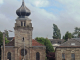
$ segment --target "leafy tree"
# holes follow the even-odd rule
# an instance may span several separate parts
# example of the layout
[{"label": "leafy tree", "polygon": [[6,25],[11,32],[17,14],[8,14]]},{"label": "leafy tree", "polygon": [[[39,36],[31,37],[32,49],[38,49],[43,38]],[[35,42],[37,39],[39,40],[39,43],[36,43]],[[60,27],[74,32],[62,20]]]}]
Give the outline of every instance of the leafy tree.
[{"label": "leafy tree", "polygon": [[0,46],[2,44],[3,40],[3,34],[0,30]]},{"label": "leafy tree", "polygon": [[[0,30],[0,60],[1,58],[1,46],[3,43],[3,34]],[[5,44],[9,43],[9,39],[8,41],[6,37],[5,38]]]},{"label": "leafy tree", "polygon": [[73,33],[73,36],[77,38],[80,37],[80,28],[76,27],[75,28],[75,29]]},{"label": "leafy tree", "polygon": [[67,31],[65,35],[64,37],[63,35],[63,40],[64,38],[67,42],[67,40],[72,38],[72,34]]},{"label": "leafy tree", "polygon": [[[4,44],[3,43],[3,34],[0,30],[0,45]],[[5,36],[5,44],[9,43],[9,41]]]},{"label": "leafy tree", "polygon": [[50,41],[51,40],[49,40],[46,38],[40,37],[36,37],[35,40],[36,40],[40,43],[46,46],[46,54],[49,50],[49,52],[54,52],[53,46],[52,45]]},{"label": "leafy tree", "polygon": [[60,30],[57,26],[58,25],[53,24],[53,39],[61,39],[61,35]]},{"label": "leafy tree", "polygon": [[47,59],[51,60],[55,60],[55,52],[48,52],[47,56],[46,54]]}]

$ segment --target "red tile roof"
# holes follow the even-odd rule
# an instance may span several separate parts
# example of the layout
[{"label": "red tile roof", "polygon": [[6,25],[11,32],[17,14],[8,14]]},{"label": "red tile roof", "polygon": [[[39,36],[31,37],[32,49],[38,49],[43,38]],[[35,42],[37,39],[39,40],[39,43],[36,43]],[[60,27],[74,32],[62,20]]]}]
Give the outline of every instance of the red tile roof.
[{"label": "red tile roof", "polygon": [[40,43],[33,39],[32,42],[32,46],[45,46],[41,44]]},{"label": "red tile roof", "polygon": [[[41,44],[40,43],[33,39],[32,40],[32,46],[45,46]],[[13,40],[4,46],[14,46],[14,43],[15,37],[13,37]]]}]

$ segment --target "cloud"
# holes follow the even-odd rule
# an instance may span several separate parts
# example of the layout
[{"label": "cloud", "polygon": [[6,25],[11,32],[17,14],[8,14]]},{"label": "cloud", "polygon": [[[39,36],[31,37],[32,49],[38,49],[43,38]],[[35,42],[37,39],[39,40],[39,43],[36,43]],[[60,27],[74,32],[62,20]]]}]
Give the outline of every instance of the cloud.
[{"label": "cloud", "polygon": [[[52,38],[53,34],[53,30],[52,26],[53,28],[53,23],[57,25],[61,31],[61,35],[63,36],[66,32],[67,31],[73,32],[75,27],[80,27],[80,22],[79,24],[80,20],[80,16],[79,18],[80,14],[80,7],[79,0],[64,0],[66,1],[62,0],[52,0],[54,1],[48,0],[26,0],[25,3],[27,7],[31,10],[31,15],[28,17],[32,20],[33,32],[33,38],[38,37],[45,37]],[[4,0],[4,5],[3,3],[0,7],[0,17],[1,15],[0,20],[0,30],[3,31],[5,29],[14,31],[13,27],[14,27],[15,20],[18,16],[16,14],[16,10],[20,7],[22,3],[21,0],[20,1],[14,0]],[[50,9],[46,7],[49,6],[47,7],[52,6],[58,7],[59,7],[57,11],[53,9],[56,9],[53,7],[52,10],[52,11],[56,12],[55,11],[59,13],[57,14],[53,14],[53,12],[46,11],[48,10],[46,9]],[[14,34],[12,33],[10,33],[10,36],[14,36]],[[60,11],[60,9],[65,9],[62,11]],[[52,5],[52,3],[56,3],[54,4]],[[44,8],[45,6],[46,8],[45,10]],[[43,7],[43,8],[39,8],[42,7]]]},{"label": "cloud", "polygon": [[4,3],[3,2],[3,0],[0,0],[0,4]]},{"label": "cloud", "polygon": [[49,1],[47,0],[29,0],[30,3],[36,7],[45,7],[49,5]]}]

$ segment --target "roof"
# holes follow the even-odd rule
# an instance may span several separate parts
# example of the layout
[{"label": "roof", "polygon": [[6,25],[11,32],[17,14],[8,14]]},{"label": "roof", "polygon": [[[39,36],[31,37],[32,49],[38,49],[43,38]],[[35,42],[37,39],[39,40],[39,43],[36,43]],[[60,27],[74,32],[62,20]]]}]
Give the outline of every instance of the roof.
[{"label": "roof", "polygon": [[73,39],[71,39],[67,41],[59,46],[57,47],[80,47],[80,41]]},{"label": "roof", "polygon": [[64,43],[64,40],[62,39],[49,39],[53,45],[54,44],[56,43],[60,44]]},{"label": "roof", "polygon": [[7,44],[4,45],[6,46],[14,46],[14,36],[12,40],[13,41],[11,41]]},{"label": "roof", "polygon": [[32,42],[32,46],[45,46],[41,44],[40,43],[33,39]]},{"label": "roof", "polygon": [[[33,39],[32,40],[32,46],[45,46],[41,44],[40,43]],[[4,46],[14,46],[14,43],[15,37],[12,38],[14,39]]]},{"label": "roof", "polygon": [[14,37],[9,37],[8,40],[11,41],[12,41]]}]

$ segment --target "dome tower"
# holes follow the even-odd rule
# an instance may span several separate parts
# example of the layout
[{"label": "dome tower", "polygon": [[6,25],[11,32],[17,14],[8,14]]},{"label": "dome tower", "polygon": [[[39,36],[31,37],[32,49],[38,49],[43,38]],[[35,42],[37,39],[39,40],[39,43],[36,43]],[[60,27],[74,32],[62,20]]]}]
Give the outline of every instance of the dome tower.
[{"label": "dome tower", "polygon": [[24,0],[22,2],[22,4],[20,8],[16,10],[16,14],[20,17],[18,18],[23,18],[30,15],[31,13],[29,9],[25,6]]}]

